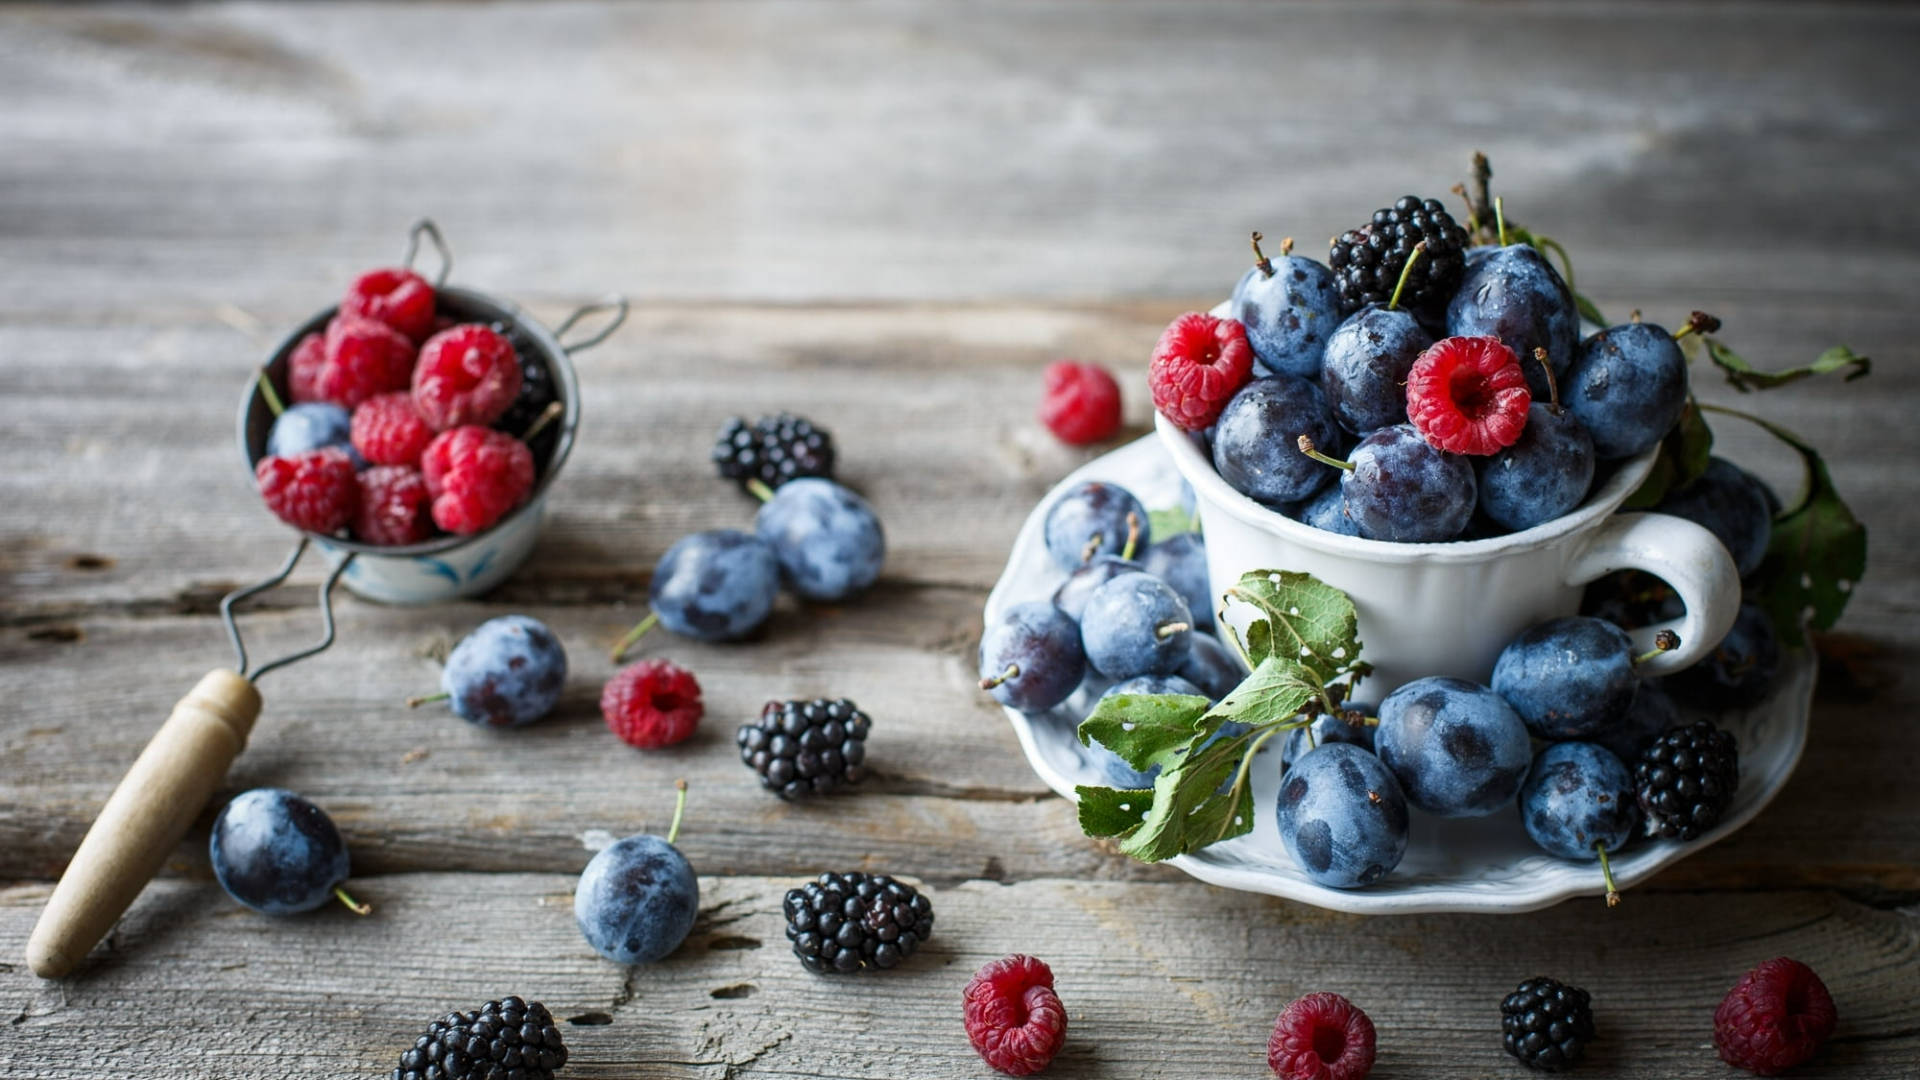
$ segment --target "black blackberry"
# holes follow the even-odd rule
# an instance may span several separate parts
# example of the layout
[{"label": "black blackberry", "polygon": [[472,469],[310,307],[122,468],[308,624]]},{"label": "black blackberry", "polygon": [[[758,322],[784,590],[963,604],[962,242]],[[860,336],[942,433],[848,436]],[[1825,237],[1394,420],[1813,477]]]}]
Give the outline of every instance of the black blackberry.
[{"label": "black blackberry", "polygon": [[760,774],[763,786],[787,800],[828,793],[864,780],[865,741],[872,721],[848,699],[808,701],[767,702],[757,722],[741,726],[736,734],[742,760]]},{"label": "black blackberry", "polygon": [[1504,999],[1501,1008],[1505,1050],[1532,1069],[1553,1072],[1571,1067],[1583,1054],[1587,1044],[1596,1036],[1588,991],[1542,976],[1527,980]]},{"label": "black blackberry", "polygon": [[804,418],[784,412],[776,416],[764,416],[750,427],[742,417],[731,417],[719,432],[711,456],[721,476],[748,489],[750,481],[757,480],[774,489],[790,480],[808,476],[832,478],[836,456],[831,435]]},{"label": "black blackberry", "polygon": [[887,876],[858,873],[823,873],[814,881],[786,893],[784,906],[788,922],[787,933],[795,954],[809,971],[820,973],[850,973],[868,968],[889,969],[898,965],[931,936],[935,917],[929,900],[918,891]]},{"label": "black blackberry", "polygon": [[390,1076],[395,1080],[551,1080],[569,1056],[549,1011],[539,1002],[529,1004],[513,995],[464,1013],[453,1012],[436,1021],[420,1036],[413,1047],[405,1052]]},{"label": "black blackberry", "polygon": [[1443,309],[1463,278],[1468,236],[1438,201],[1409,195],[1374,213],[1370,223],[1344,233],[1332,242],[1328,262],[1333,271],[1343,311],[1353,312],[1369,303],[1386,303],[1393,294],[1408,257],[1417,243],[1425,242],[1426,250],[1408,273],[1400,305],[1429,313]]},{"label": "black blackberry", "polygon": [[1645,817],[1645,835],[1693,840],[1717,824],[1732,800],[1739,783],[1738,746],[1733,734],[1703,720],[1671,727],[1645,750],[1634,767],[1636,794]]},{"label": "black blackberry", "polygon": [[[515,351],[522,375],[521,388],[514,401],[493,426],[517,437],[523,437],[545,410],[557,397],[552,375],[547,365],[516,327],[495,322],[492,328],[508,337]],[[550,424],[538,434],[530,445],[537,462],[545,462],[552,447],[541,445],[548,440],[557,438],[559,423]]]}]

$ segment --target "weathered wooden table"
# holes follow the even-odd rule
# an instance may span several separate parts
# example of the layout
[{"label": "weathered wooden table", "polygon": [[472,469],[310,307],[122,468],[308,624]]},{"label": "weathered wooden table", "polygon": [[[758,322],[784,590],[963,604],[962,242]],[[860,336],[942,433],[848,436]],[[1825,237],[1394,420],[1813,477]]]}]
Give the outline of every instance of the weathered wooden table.
[{"label": "weathered wooden table", "polygon": [[[1594,991],[1604,1032],[1590,1075],[1718,1078],[1709,1014],[1749,965],[1785,953],[1817,966],[1839,1002],[1840,1035],[1808,1076],[1920,1075],[1920,748],[1912,667],[1920,660],[1915,339],[1920,13],[1855,5],[1113,5],[648,4],[4,9],[0,21],[0,1037],[5,1076],[377,1076],[436,1013],[515,991],[570,1017],[571,1077],[983,1077],[959,1025],[959,989],[977,964],[1017,949],[1052,961],[1073,1029],[1053,1076],[1259,1076],[1275,1011],[1305,990],[1342,990],[1380,1025],[1380,1077],[1516,1076],[1497,1043],[1497,999],[1525,975],[1556,973]],[[1874,530],[1872,569],[1826,655],[1811,747],[1790,787],[1753,826],[1604,910],[1596,900],[1524,916],[1361,919],[1210,887],[1102,851],[1028,769],[1000,713],[970,684],[980,607],[1018,524],[1046,486],[1079,461],[1030,419],[1042,364],[1069,354],[1127,373],[1130,420],[1145,429],[1144,354],[1168,317],[1222,296],[1245,263],[1249,227],[1315,244],[1405,191],[1444,194],[1477,148],[1491,154],[1510,211],[1572,249],[1581,287],[1611,311],[1713,309],[1753,360],[1784,366],[1841,339],[1880,361],[1867,384],[1803,383],[1758,405],[1829,450],[1839,482]],[[219,892],[195,835],[78,977],[42,983],[19,960],[29,927],[90,819],[175,697],[228,655],[213,609],[219,595],[275,566],[288,536],[252,497],[229,435],[238,389],[269,343],[364,267],[392,259],[408,221],[434,215],[457,247],[456,279],[520,300],[544,318],[611,290],[636,300],[630,326],[582,363],[585,428],[534,561],[486,602],[408,611],[345,600],[335,650],[264,680],[268,710],[227,788],[281,784],[318,800],[345,829],[371,916],[256,917]],[[710,715],[692,743],[651,755],[615,743],[596,713],[607,645],[642,607],[650,565],[678,535],[748,521],[751,506],[709,474],[707,441],[723,416],[782,408],[826,423],[889,527],[891,558],[880,586],[844,608],[781,608],[762,642],[719,649],[662,636],[645,646],[699,672]],[[700,925],[669,961],[629,971],[595,958],[574,930],[568,897],[592,833],[661,828],[680,776],[693,786],[683,847],[704,878]],[[826,867],[897,872],[929,885],[941,918],[930,952],[887,978],[809,978],[784,947],[782,890]],[[556,717],[504,735],[399,703],[437,683],[437,655],[481,618],[509,611],[549,620],[569,643],[575,671]],[[875,778],[859,796],[791,807],[765,796],[734,757],[731,727],[772,696],[851,695],[875,716]],[[311,637],[311,567],[246,620],[263,650]],[[1791,489],[1790,462],[1760,436],[1723,422],[1723,446]]]}]

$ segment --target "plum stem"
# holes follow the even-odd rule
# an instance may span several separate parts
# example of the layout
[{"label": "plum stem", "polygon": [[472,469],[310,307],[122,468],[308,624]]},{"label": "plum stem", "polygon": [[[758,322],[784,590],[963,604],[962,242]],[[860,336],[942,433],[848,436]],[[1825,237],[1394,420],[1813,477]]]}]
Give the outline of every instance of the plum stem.
[{"label": "plum stem", "polygon": [[532,423],[521,437],[522,442],[529,443],[545,428],[564,412],[564,406],[562,402],[556,400],[548,404]]},{"label": "plum stem", "polygon": [[1494,208],[1497,227],[1497,235],[1499,246],[1507,246],[1507,229],[1504,217],[1503,199],[1497,196],[1494,200]]},{"label": "plum stem", "polygon": [[1696,310],[1691,312],[1685,325],[1672,336],[1677,341],[1692,333],[1708,334],[1718,331],[1722,325],[1720,319],[1705,312]]},{"label": "plum stem", "polygon": [[1534,357],[1542,366],[1549,388],[1549,408],[1556,415],[1561,414],[1561,406],[1558,396],[1557,383],[1547,351],[1544,347],[1536,346],[1533,352]]},{"label": "plum stem", "polygon": [[1155,630],[1155,634],[1158,639],[1163,641],[1178,633],[1189,631],[1193,628],[1189,622],[1179,621],[1172,621],[1158,625]]},{"label": "plum stem", "polygon": [[1347,471],[1352,471],[1356,467],[1350,462],[1337,460],[1326,455],[1317,450],[1310,436],[1301,433],[1297,440],[1297,445],[1301,453],[1315,461]]},{"label": "plum stem", "polygon": [[1606,846],[1603,842],[1596,842],[1595,847],[1598,856],[1606,886],[1606,903],[1609,908],[1618,906],[1621,898],[1612,875],[1609,859]]},{"label": "plum stem", "polygon": [[1477,237],[1479,233],[1479,225],[1475,206],[1464,183],[1456,183],[1450,190],[1455,194],[1461,197],[1466,204],[1467,208],[1466,227],[1469,237]]},{"label": "plum stem", "polygon": [[675,843],[679,834],[682,823],[687,802],[688,785],[684,778],[676,780],[676,804],[666,839],[669,844]]},{"label": "plum stem", "polygon": [[279,397],[268,370],[262,366],[257,375],[257,385],[273,416],[277,418],[285,412],[285,406]]},{"label": "plum stem", "polygon": [[1006,668],[1001,672],[993,676],[982,678],[979,683],[981,690],[992,690],[1011,679],[1017,677],[1021,670],[1017,662],[1009,662]]},{"label": "plum stem", "polygon": [[371,906],[357,901],[345,891],[344,886],[335,886],[332,891],[333,895],[338,898],[340,902],[356,915],[361,916],[369,915],[372,910]]},{"label": "plum stem", "polygon": [[657,624],[659,617],[657,612],[652,612],[641,620],[613,645],[610,654],[611,661],[615,663],[621,662],[629,648]]},{"label": "plum stem", "polygon": [[416,708],[423,704],[436,701],[445,700],[451,697],[450,692],[442,691],[435,693],[411,697],[404,702],[408,708]]},{"label": "plum stem", "polygon": [[1632,662],[1636,667],[1664,653],[1678,648],[1681,643],[1678,634],[1669,629],[1663,629],[1656,634],[1654,641],[1654,648],[1634,658]]},{"label": "plum stem", "polygon": [[764,503],[772,501],[775,494],[774,490],[763,481],[756,477],[747,479],[745,483],[746,490]]},{"label": "plum stem", "polygon": [[1141,523],[1137,512],[1129,511],[1126,517],[1128,528],[1128,537],[1120,555],[1121,560],[1132,560],[1136,551],[1141,529]]},{"label": "plum stem", "polygon": [[1426,240],[1420,240],[1410,251],[1401,271],[1387,306],[1388,311],[1397,309],[1404,288],[1413,268],[1426,251]]},{"label": "plum stem", "polygon": [[1251,233],[1251,245],[1256,258],[1255,264],[1265,278],[1273,277],[1273,267],[1270,259],[1263,253],[1260,245],[1263,238],[1262,233],[1256,230]]}]

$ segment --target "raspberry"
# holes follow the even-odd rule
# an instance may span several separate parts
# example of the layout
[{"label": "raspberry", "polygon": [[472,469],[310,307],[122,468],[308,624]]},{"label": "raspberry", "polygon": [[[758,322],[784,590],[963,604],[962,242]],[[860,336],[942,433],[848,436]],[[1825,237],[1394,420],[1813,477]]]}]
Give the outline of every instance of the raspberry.
[{"label": "raspberry", "polygon": [[407,388],[415,358],[413,343],[394,329],[375,321],[347,316],[338,316],[328,323],[324,341],[325,358],[315,380],[315,388],[320,398],[351,410],[372,396]]},{"label": "raspberry", "polygon": [[1714,1042],[1724,1062],[1763,1076],[1772,1076],[1809,1060],[1833,1034],[1837,1020],[1836,1008],[1826,986],[1809,967],[1788,957],[1766,961],[1747,974],[1725,997],[1714,1013]]},{"label": "raspberry", "polygon": [[1118,431],[1122,423],[1121,391],[1113,376],[1100,366],[1063,360],[1049,366],[1044,373],[1044,394],[1039,410],[1039,420],[1060,439],[1071,445],[1086,445],[1107,439]]},{"label": "raspberry", "polygon": [[1044,1070],[1061,1048],[1067,1034],[1067,1014],[1053,987],[1053,974],[1045,962],[1019,953],[985,964],[973,977],[964,991],[964,1025],[973,1047],[993,1069],[1011,1076],[1025,1076]]},{"label": "raspberry", "polygon": [[465,425],[442,433],[431,442],[421,456],[421,468],[432,502],[432,514],[435,524],[447,532],[464,535],[487,529],[526,500],[535,478],[532,457],[527,447],[512,435],[482,427]]},{"label": "raspberry", "polygon": [[599,704],[607,726],[625,743],[640,749],[656,749],[678,743],[692,735],[704,713],[700,686],[692,673],[663,659],[645,659],[619,670],[604,686]]},{"label": "raspberry", "polygon": [[412,371],[412,395],[421,413],[436,430],[443,431],[463,425],[488,425],[501,416],[516,400],[523,379],[520,364],[510,342],[498,332],[482,324],[461,324],[434,335],[421,347],[419,363]]},{"label": "raspberry", "polygon": [[1279,1014],[1268,1043],[1268,1065],[1282,1080],[1361,1080],[1369,1074],[1376,1057],[1375,1027],[1368,1016],[1340,994],[1318,991],[1294,1000]]},{"label": "raspberry", "polygon": [[1450,337],[1433,344],[1415,360],[1407,381],[1408,417],[1416,429],[1436,448],[1458,454],[1489,455],[1517,441],[1524,429],[1532,396],[1513,352],[1496,337]]},{"label": "raspberry", "polygon": [[390,327],[417,343],[428,337],[436,318],[434,287],[417,274],[402,268],[383,268],[364,273],[350,285],[339,306],[340,314],[377,321]]},{"label": "raspberry", "polygon": [[433,536],[433,524],[429,512],[430,500],[424,479],[418,469],[410,465],[376,465],[358,473],[359,494],[357,511],[353,519],[353,533],[362,542],[389,546],[419,543]]},{"label": "raspberry", "polygon": [[410,395],[404,392],[391,392],[368,399],[353,411],[350,432],[352,444],[368,462],[378,465],[416,465],[435,433],[420,414]]},{"label": "raspberry", "polygon": [[1176,318],[1164,331],[1153,352],[1148,376],[1155,408],[1184,430],[1202,430],[1215,422],[1229,400],[1252,376],[1253,353],[1243,325],[1234,319],[1222,319],[1202,313],[1187,313]]},{"label": "raspberry", "polygon": [[317,402],[322,400],[318,387],[319,374],[325,362],[325,346],[323,336],[319,333],[309,333],[296,344],[289,357],[288,372],[289,397],[292,403]]},{"label": "raspberry", "polygon": [[305,531],[323,534],[333,534],[351,522],[357,509],[360,490],[352,462],[345,451],[337,447],[326,447],[290,457],[265,457],[256,465],[256,480],[260,494],[269,509],[285,522]]}]

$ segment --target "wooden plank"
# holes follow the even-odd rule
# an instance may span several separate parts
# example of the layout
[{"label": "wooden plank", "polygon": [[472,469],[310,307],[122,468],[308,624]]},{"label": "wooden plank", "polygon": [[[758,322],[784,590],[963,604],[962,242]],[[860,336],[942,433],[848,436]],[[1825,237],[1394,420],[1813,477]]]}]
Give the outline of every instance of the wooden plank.
[{"label": "wooden plank", "polygon": [[[11,1021],[0,1044],[0,1069],[49,1078],[190,1073],[245,1079],[382,1075],[430,1018],[509,992],[544,1001],[561,1019],[599,1014],[604,1024],[561,1024],[571,1052],[566,1077],[976,1077],[988,1075],[963,1036],[958,997],[979,964],[1017,950],[1047,959],[1070,1017],[1068,1042],[1047,1076],[1121,1078],[1264,1075],[1264,1044],[1277,1010],[1302,992],[1337,989],[1369,1011],[1379,1034],[1377,1075],[1452,1079],[1515,1074],[1498,1041],[1497,1002],[1521,979],[1549,972],[1593,993],[1600,1033],[1585,1070],[1593,1075],[1721,1079],[1728,1074],[1710,1047],[1711,1011],[1728,987],[1753,964],[1783,953],[1811,961],[1832,990],[1841,1020],[1835,1041],[1797,1076],[1896,1078],[1920,1070],[1911,991],[1920,974],[1920,924],[1911,912],[1876,910],[1822,894],[1688,894],[1635,898],[1609,913],[1593,900],[1523,917],[1360,919],[1191,883],[1154,885],[1038,880],[1008,886],[979,882],[931,891],[938,922],[930,947],[895,973],[842,979],[807,975],[785,948],[779,900],[796,879],[704,877],[701,920],[681,950],[657,965],[628,969],[598,959],[573,926],[568,875],[387,875],[366,885],[375,914],[360,920],[341,910],[278,920],[239,910],[210,882],[167,882],[143,900],[84,976],[60,984],[39,983],[19,965],[0,964],[0,1015]],[[0,939],[23,938],[46,888],[35,884],[0,890]]]}]

